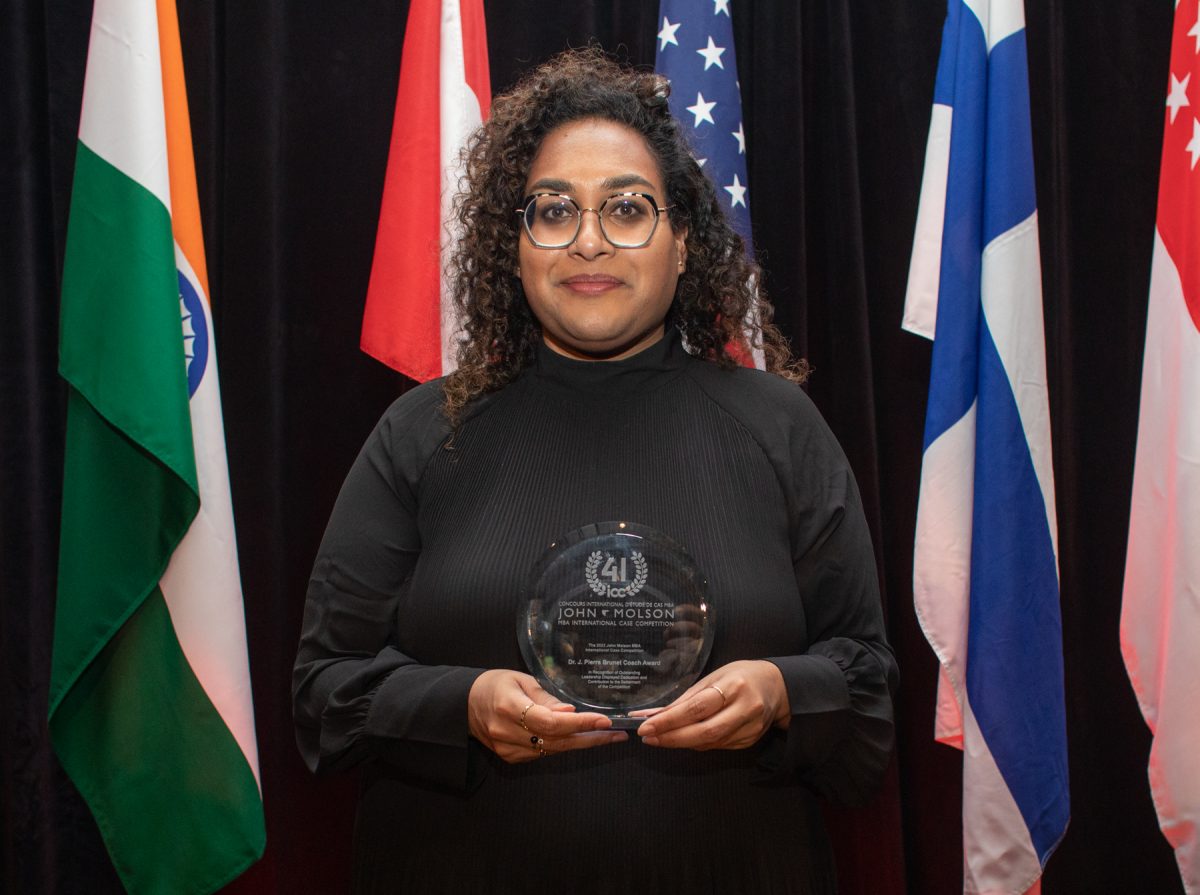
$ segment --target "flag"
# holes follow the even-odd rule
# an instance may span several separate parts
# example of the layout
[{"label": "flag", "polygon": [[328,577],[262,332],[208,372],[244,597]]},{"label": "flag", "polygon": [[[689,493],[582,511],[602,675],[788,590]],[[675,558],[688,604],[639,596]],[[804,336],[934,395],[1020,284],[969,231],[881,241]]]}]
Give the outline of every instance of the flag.
[{"label": "flag", "polygon": [[390,148],[360,344],[363,351],[413,379],[424,381],[452,372],[456,365],[458,318],[453,308],[444,269],[458,235],[449,210],[464,170],[458,155],[472,132],[486,119],[491,104],[483,0],[413,0],[409,10]]},{"label": "flag", "polygon": [[69,387],[57,604],[49,701],[49,729],[58,757],[94,814],[116,870],[130,893],[207,893],[221,887],[261,856],[265,838],[240,586],[219,399],[214,337],[202,241],[177,19],[173,1],[96,0],[91,28],[62,286],[60,370]]},{"label": "flag", "polygon": [[914,594],[918,619],[941,664],[935,737],[963,750],[964,892],[1019,894],[1037,886],[1043,866],[1066,830],[1069,806],[1056,526],[1023,8],[1020,0],[981,3],[950,0],[944,28],[904,320],[905,328],[934,339],[914,556]]},{"label": "flag", "polygon": [[1183,0],[1176,6],[1164,131],[1127,554],[1120,630],[1122,654],[1140,707],[1153,736],[1149,767],[1151,789],[1162,832],[1175,850],[1185,892],[1200,895],[1200,550],[1200,349],[1200,245],[1195,241],[1200,214],[1197,162],[1200,158],[1200,120],[1189,98],[1200,90],[1200,32],[1197,0]]},{"label": "flag", "polygon": [[[734,229],[743,237],[749,256],[754,257],[750,217],[745,136],[729,0],[660,0],[661,27],[657,35],[656,68],[671,84],[668,106],[687,134],[694,156],[711,181],[719,201]],[[751,359],[760,370],[765,364],[761,349],[755,348]],[[736,355],[744,352],[743,346],[730,346]]]}]

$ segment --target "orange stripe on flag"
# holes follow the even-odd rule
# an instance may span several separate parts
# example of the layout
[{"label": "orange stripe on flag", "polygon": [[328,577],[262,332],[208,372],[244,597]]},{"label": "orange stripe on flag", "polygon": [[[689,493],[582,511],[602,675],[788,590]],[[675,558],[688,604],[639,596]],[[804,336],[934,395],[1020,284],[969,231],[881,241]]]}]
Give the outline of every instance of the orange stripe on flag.
[{"label": "orange stripe on flag", "polygon": [[195,174],[190,124],[178,21],[174,0],[157,0],[158,21],[160,45],[173,232],[175,239],[199,280],[206,300],[211,303]]}]

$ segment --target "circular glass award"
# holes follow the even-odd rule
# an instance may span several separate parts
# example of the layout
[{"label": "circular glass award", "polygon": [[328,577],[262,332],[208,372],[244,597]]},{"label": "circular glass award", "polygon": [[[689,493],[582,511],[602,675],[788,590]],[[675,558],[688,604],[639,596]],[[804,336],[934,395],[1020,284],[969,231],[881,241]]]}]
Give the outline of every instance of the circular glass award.
[{"label": "circular glass award", "polygon": [[548,693],[581,709],[609,714],[618,728],[634,728],[642,720],[625,717],[629,711],[668,704],[698,679],[711,651],[714,629],[713,609],[707,597],[707,582],[689,555],[668,537],[648,527],[626,522],[606,522],[586,526],[557,539],[536,564],[521,602],[517,623],[519,644],[528,667]]}]

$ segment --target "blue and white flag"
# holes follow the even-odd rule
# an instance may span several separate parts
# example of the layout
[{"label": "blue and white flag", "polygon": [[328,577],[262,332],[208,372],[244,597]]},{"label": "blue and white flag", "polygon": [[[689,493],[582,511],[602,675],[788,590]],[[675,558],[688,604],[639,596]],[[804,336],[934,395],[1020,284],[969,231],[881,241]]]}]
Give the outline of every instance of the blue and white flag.
[{"label": "blue and white flag", "polygon": [[965,893],[1020,893],[1037,885],[1044,864],[1065,833],[1069,808],[1056,524],[1023,6],[1019,0],[948,0],[903,327],[934,340],[914,557],[914,591],[917,616],[941,664],[935,736],[964,750],[963,816]]}]

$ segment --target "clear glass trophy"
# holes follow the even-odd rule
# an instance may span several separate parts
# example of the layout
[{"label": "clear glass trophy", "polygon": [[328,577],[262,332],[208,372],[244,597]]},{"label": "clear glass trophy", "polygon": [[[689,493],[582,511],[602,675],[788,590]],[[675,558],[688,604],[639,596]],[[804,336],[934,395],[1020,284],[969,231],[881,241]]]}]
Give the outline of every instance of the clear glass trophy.
[{"label": "clear glass trophy", "polygon": [[606,522],[586,526],[557,539],[536,564],[520,604],[517,621],[518,639],[528,668],[550,694],[583,710],[609,714],[618,729],[635,729],[642,719],[627,717],[630,711],[664,705],[682,693],[699,677],[711,652],[715,619],[704,576],[689,555],[666,535],[631,522]]}]

